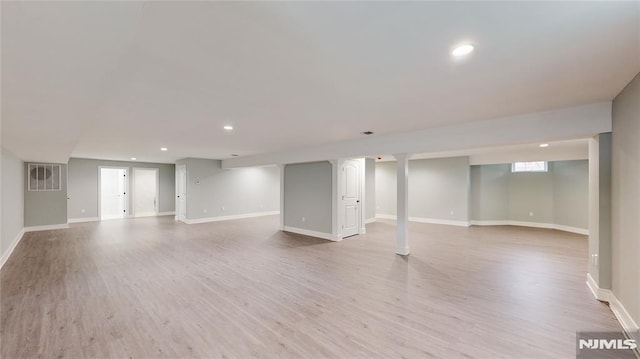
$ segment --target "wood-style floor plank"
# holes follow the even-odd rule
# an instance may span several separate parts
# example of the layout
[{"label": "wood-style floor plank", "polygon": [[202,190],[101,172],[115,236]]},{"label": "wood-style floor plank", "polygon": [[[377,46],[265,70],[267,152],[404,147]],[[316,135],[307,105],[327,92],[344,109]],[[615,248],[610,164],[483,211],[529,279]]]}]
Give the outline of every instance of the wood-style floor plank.
[{"label": "wood-style floor plank", "polygon": [[463,227],[410,223],[411,256],[395,256],[395,228],[389,220],[368,225],[367,234],[335,242],[279,232],[277,216],[242,220],[192,225],[177,223],[166,217],[74,224],[70,229],[27,233],[0,273],[0,353],[2,358],[251,358],[392,358],[571,358],[575,356],[575,331],[618,331],[622,330],[607,306],[593,299],[585,284],[588,251],[586,237],[557,231],[514,227]]}]

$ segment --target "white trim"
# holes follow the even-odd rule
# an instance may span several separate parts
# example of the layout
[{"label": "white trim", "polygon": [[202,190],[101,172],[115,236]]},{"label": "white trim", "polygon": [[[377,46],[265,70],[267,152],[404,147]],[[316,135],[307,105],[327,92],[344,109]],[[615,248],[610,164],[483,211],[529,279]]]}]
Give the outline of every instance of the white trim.
[{"label": "white trim", "polygon": [[625,332],[629,334],[632,339],[640,340],[640,338],[636,338],[638,332],[640,328],[633,319],[624,307],[612,292],[609,299],[609,305],[611,309],[615,316],[622,326]]},{"label": "white trim", "polygon": [[472,225],[485,226],[505,226],[503,225],[516,226],[551,229],[574,233],[585,235],[589,235],[589,230],[581,228],[549,223],[530,222],[522,221],[498,220],[485,221],[471,220],[470,223]]},{"label": "white trim", "polygon": [[376,218],[374,217],[375,218],[371,218],[365,219],[365,222],[363,223],[368,224],[376,222]]},{"label": "white trim", "polygon": [[464,227],[469,227],[470,225],[468,221],[448,220],[428,218],[414,217],[409,217],[408,220],[412,222],[425,223],[437,224],[457,226]]},{"label": "white trim", "polygon": [[9,258],[14,250],[17,246],[23,237],[25,232],[24,228],[19,231],[17,235],[14,239],[5,253],[0,258],[0,269],[2,268]]},{"label": "white trim", "polygon": [[[465,221],[447,220],[430,218],[416,217],[408,217],[408,221],[412,222],[425,223],[437,224],[457,226],[464,227],[468,227],[470,226],[469,222]],[[376,214],[376,218],[384,219],[397,220],[397,215],[381,214]]]},{"label": "white trim", "polygon": [[379,219],[384,219],[397,220],[397,217],[395,215],[381,214],[376,214],[376,219],[381,218]]},{"label": "white trim", "polygon": [[633,339],[640,340],[637,336],[640,334],[640,328],[638,325],[629,314],[622,304],[611,290],[603,289],[599,288],[597,284],[591,275],[587,273],[587,285],[596,299],[604,302],[608,302],[611,310],[623,328],[624,331]]},{"label": "white trim", "polygon": [[284,226],[283,232],[284,231],[303,235],[325,239],[332,241],[339,241],[343,239],[341,238],[333,235],[329,233],[320,232],[304,229],[293,227],[288,226]]},{"label": "white trim", "polygon": [[63,223],[65,224],[48,225],[36,226],[26,227],[24,228],[24,232],[30,232],[39,231],[50,230],[65,229],[69,228],[68,223]]},{"label": "white trim", "polygon": [[599,288],[598,285],[590,274],[589,272],[587,275],[587,279],[586,283],[588,287],[594,296],[597,300],[605,302],[609,302],[609,300],[612,295],[611,291],[610,290],[602,289]]},{"label": "white trim", "polygon": [[166,216],[175,215],[175,211],[168,211],[166,212],[161,212],[157,213],[157,216]]},{"label": "white trim", "polygon": [[396,254],[404,256],[406,256],[410,254],[410,249],[408,247],[404,248],[397,247],[396,250]]},{"label": "white trim", "polygon": [[364,226],[360,228],[359,233],[360,234],[366,234],[366,226],[365,228]]},{"label": "white trim", "polygon": [[273,215],[277,215],[280,214],[280,211],[267,211],[265,212],[259,212],[243,214],[224,216],[203,218],[197,219],[185,219],[184,222],[188,224],[195,224],[212,222],[241,219],[257,217]]},{"label": "white trim", "polygon": [[68,219],[68,223],[77,223],[90,222],[99,221],[99,217],[88,217],[84,218],[70,218]]}]

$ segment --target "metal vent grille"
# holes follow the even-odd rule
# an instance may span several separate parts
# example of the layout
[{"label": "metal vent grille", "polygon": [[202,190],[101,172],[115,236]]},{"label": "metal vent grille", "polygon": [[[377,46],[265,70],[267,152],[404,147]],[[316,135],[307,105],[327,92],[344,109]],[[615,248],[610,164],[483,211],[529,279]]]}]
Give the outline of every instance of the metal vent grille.
[{"label": "metal vent grille", "polygon": [[28,164],[28,191],[61,191],[61,165],[57,164]]}]

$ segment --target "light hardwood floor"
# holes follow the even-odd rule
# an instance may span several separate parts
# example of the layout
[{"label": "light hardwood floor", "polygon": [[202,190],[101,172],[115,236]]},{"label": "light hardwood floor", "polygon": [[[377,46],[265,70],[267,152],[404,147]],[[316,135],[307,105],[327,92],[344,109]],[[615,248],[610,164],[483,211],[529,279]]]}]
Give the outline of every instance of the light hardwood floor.
[{"label": "light hardwood floor", "polygon": [[607,306],[595,300],[586,287],[587,237],[557,231],[514,227],[461,227],[410,223],[411,256],[395,256],[395,228],[391,222],[379,222],[367,226],[368,233],[336,243],[277,231],[278,216],[192,225],[175,223],[171,217],[149,218],[72,225],[70,229],[27,233],[0,273],[1,358],[79,358],[83,357],[142,358],[164,357],[241,358],[253,357],[316,358],[402,358],[574,358],[576,331],[618,331],[622,330]]}]

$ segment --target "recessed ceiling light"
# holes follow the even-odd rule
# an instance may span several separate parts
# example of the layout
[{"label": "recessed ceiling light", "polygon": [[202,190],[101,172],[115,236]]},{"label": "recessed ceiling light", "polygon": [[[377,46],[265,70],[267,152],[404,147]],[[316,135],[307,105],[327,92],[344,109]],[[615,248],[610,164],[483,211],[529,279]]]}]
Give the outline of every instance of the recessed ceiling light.
[{"label": "recessed ceiling light", "polygon": [[538,146],[542,148],[549,147],[549,144],[545,143],[543,144],[541,144]]},{"label": "recessed ceiling light", "polygon": [[168,151],[168,148],[164,147],[160,148],[161,151]]},{"label": "recessed ceiling light", "polygon": [[131,157],[131,160],[135,160],[134,161],[138,159],[135,157]]},{"label": "recessed ceiling light", "polygon": [[233,126],[229,125],[226,125],[222,128],[225,128],[223,129],[229,131],[233,130]]},{"label": "recessed ceiling light", "polygon": [[459,46],[458,46],[453,50],[451,54],[455,57],[460,57],[465,56],[469,54],[474,50],[474,46],[470,44],[464,44]]},{"label": "recessed ceiling light", "polygon": [[364,131],[362,132],[361,133],[361,134],[366,135],[372,135],[375,133],[371,131]]}]

